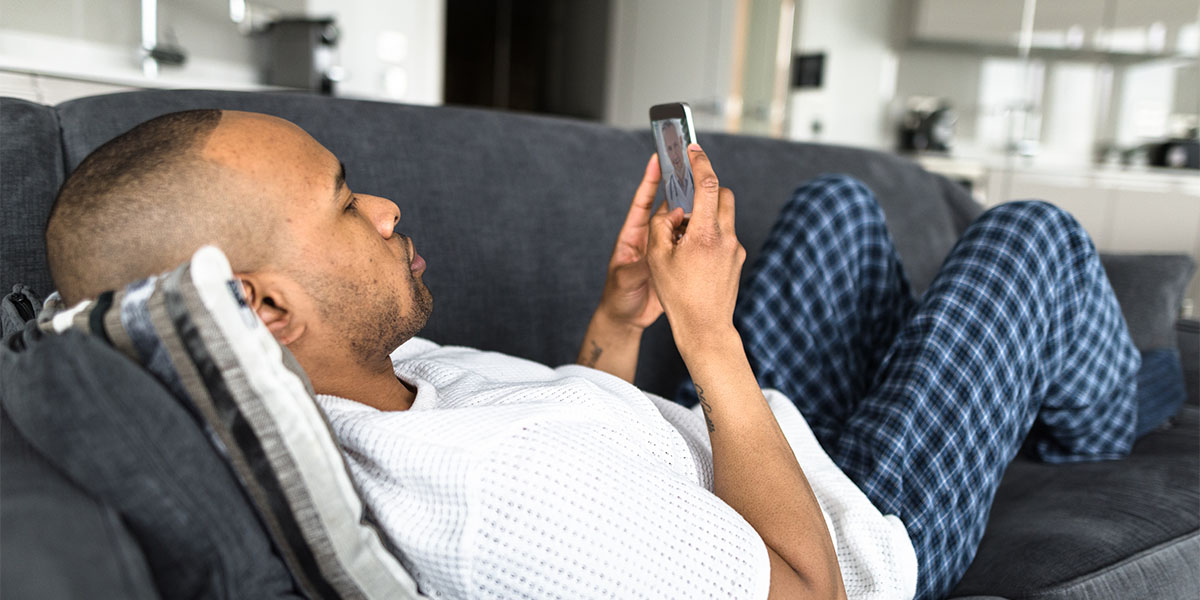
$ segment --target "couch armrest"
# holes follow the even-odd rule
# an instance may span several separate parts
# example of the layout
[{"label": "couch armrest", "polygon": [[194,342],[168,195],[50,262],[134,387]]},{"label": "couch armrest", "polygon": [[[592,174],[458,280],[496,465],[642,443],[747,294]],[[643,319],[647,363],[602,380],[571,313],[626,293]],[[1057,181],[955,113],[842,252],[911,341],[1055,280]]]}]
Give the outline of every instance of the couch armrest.
[{"label": "couch armrest", "polygon": [[1179,319],[1176,324],[1176,330],[1187,395],[1189,404],[1200,405],[1200,320]]}]

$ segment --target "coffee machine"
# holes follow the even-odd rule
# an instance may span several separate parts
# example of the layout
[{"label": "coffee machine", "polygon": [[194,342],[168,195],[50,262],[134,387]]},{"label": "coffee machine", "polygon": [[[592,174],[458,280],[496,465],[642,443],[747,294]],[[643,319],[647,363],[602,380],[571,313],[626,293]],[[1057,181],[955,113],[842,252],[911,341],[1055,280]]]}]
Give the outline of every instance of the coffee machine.
[{"label": "coffee machine", "polygon": [[906,152],[925,152],[948,153],[952,147],[957,115],[948,102],[944,99],[928,97],[913,97],[908,100],[907,109],[901,119],[899,129],[899,150]]}]

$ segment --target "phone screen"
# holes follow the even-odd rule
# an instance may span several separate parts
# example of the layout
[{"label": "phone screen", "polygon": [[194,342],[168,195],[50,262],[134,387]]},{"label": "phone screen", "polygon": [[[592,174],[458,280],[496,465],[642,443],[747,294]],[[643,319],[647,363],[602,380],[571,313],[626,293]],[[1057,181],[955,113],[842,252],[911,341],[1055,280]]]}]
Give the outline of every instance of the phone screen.
[{"label": "phone screen", "polygon": [[688,145],[695,142],[695,136],[687,104],[677,103],[668,105],[658,105],[651,109],[651,124],[656,143],[665,194],[669,211],[681,206],[686,215],[690,215],[693,208],[694,184],[687,150]]}]

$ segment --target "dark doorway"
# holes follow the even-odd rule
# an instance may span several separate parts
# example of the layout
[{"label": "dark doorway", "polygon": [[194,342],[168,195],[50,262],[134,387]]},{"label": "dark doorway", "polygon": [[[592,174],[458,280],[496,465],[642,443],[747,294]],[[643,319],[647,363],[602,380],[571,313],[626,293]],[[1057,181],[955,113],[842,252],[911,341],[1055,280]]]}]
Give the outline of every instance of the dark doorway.
[{"label": "dark doorway", "polygon": [[447,0],[444,100],[447,104],[491,107],[600,120],[604,118],[608,56],[610,0]]}]

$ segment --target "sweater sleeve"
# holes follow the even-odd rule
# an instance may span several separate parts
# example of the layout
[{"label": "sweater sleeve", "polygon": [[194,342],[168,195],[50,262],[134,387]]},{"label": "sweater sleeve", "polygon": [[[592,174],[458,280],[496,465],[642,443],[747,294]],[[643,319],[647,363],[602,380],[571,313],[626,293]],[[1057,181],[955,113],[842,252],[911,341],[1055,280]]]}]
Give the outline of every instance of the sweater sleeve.
[{"label": "sweater sleeve", "polygon": [[762,539],[741,516],[698,483],[633,457],[619,429],[587,424],[582,419],[580,428],[555,427],[552,435],[533,424],[527,426],[528,435],[511,436],[476,472],[475,502],[462,546],[470,553],[466,587],[476,598],[766,598],[769,587],[769,560]]}]

